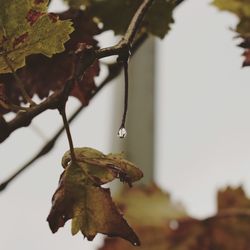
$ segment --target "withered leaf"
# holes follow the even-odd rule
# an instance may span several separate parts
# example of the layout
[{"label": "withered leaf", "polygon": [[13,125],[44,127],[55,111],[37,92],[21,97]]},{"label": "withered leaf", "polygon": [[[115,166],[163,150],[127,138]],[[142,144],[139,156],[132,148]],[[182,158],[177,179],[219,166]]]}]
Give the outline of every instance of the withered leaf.
[{"label": "withered leaf", "polygon": [[227,187],[226,189],[222,190],[219,191],[217,195],[218,211],[228,210],[229,209],[249,209],[250,212],[250,199],[248,198],[247,197],[245,192],[241,186],[237,187],[239,188],[235,188]]},{"label": "withered leaf", "polygon": [[[135,228],[141,240],[142,245],[141,249],[146,250],[166,250],[164,249],[178,250],[249,250],[250,242],[250,234],[249,227],[250,221],[249,200],[246,196],[241,186],[238,188],[228,188],[218,193],[218,204],[219,209],[218,213],[211,217],[201,220],[194,219],[186,216],[177,218],[171,221],[163,218],[161,222],[156,224],[154,220],[150,216],[146,216],[147,223],[143,222],[140,224],[138,219],[139,217],[140,206],[136,207],[140,200],[140,196],[135,191],[134,196],[127,197],[125,192],[122,193],[121,206],[126,211],[127,219],[131,225]],[[100,250],[109,250],[113,249],[120,250],[132,250],[131,246],[117,239],[106,239],[104,245]],[[147,203],[155,203],[154,197]],[[148,213],[152,211],[149,207]],[[131,195],[134,190],[130,190]],[[157,209],[153,211],[157,214]],[[142,188],[141,192],[144,192]],[[150,194],[148,196],[150,200]]]},{"label": "withered leaf", "polygon": [[84,162],[78,160],[84,158],[91,158],[95,159],[97,157],[105,159],[105,155],[99,151],[91,148],[83,148],[79,149],[75,149],[76,158],[76,162],[72,162],[67,152],[65,154],[62,160],[62,164],[65,169],[60,179],[59,186],[52,198],[52,207],[47,219],[53,234],[70,219],[72,219],[72,234],[74,235],[80,231],[89,240],[93,240],[97,233],[107,234],[107,236],[114,237],[118,236],[129,241],[134,245],[139,245],[140,242],[137,236],[116,207],[112,200],[109,189],[100,187],[105,179],[105,183],[114,178],[109,170],[105,171],[105,166],[92,172],[92,166]]},{"label": "withered leaf", "polygon": [[[81,148],[74,148],[76,158],[78,165],[82,167],[99,185],[107,183],[115,179],[115,178],[119,178],[123,182],[127,182],[130,186],[133,182],[137,181],[143,177],[143,174],[139,168],[138,168],[132,163],[124,159],[121,154],[110,154],[106,155],[99,151],[92,148],[85,147]],[[64,169],[71,160],[70,151],[67,151],[64,155],[62,159],[62,165]]]},{"label": "withered leaf", "polygon": [[[126,188],[122,190],[115,200],[118,205],[123,212],[127,221],[131,224],[138,234],[141,241],[141,249],[146,250],[166,250],[170,244],[168,237],[172,233],[171,225],[177,223],[177,220],[181,218],[187,218],[187,215],[184,209],[180,204],[174,203],[171,199],[170,195],[162,190],[154,184],[147,186],[137,186],[131,189]],[[118,239],[106,239],[105,244],[100,250],[110,250],[114,249],[119,250],[131,250],[134,248],[125,242]]]}]

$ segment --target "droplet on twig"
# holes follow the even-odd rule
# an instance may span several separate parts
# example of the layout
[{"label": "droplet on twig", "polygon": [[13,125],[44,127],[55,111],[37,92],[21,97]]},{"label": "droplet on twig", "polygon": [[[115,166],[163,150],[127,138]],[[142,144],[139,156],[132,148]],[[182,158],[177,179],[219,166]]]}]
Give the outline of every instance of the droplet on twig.
[{"label": "droplet on twig", "polygon": [[118,137],[121,138],[125,138],[127,136],[127,132],[125,128],[123,127],[121,127],[118,132]]}]

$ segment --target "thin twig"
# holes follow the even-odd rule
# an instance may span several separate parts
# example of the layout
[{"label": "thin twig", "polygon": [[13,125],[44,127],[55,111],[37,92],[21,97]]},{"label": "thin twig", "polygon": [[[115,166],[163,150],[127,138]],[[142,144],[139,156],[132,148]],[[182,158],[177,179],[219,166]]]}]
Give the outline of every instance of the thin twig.
[{"label": "thin twig", "polygon": [[124,42],[130,46],[132,46],[132,44],[135,38],[136,34],[139,29],[142,22],[148,10],[154,1],[155,0],[144,0],[142,4],[139,7],[133,17],[122,40],[122,43],[125,43]]},{"label": "thin twig", "polygon": [[[128,109],[128,91],[129,87],[128,74],[128,61],[124,61],[123,63],[124,67],[124,76],[125,82],[124,87],[125,85],[124,90],[124,109],[123,113],[122,120],[119,130],[120,131],[121,129],[125,129],[126,117]],[[121,137],[123,137],[122,135]]]},{"label": "thin twig", "polygon": [[145,15],[150,7],[154,1],[155,0],[144,0],[134,15],[127,29],[127,30],[121,40],[116,45],[98,50],[97,52],[96,50],[96,56],[97,58],[101,58],[110,56],[114,55],[123,56],[127,57],[130,51],[129,51],[133,44],[135,37],[136,34]]},{"label": "thin twig", "polygon": [[66,130],[67,137],[70,149],[71,159],[74,163],[76,161],[76,157],[75,156],[73,142],[71,134],[69,125],[66,114],[65,109],[65,103],[60,109],[59,107],[59,111],[62,117],[65,130]]}]

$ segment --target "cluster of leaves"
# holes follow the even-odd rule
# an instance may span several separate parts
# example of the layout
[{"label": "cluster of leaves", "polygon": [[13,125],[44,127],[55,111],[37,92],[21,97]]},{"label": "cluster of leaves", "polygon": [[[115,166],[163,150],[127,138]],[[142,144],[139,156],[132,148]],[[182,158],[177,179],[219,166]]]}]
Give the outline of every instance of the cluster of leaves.
[{"label": "cluster of leaves", "polygon": [[[1,95],[5,96],[4,101],[18,105],[24,101],[16,83],[18,77],[27,92],[31,97],[36,93],[41,99],[48,96],[51,91],[55,91],[61,89],[72,76],[76,63],[76,59],[73,52],[77,49],[78,44],[81,43],[97,48],[97,42],[93,37],[101,32],[97,25],[88,13],[78,10],[70,10],[57,15],[53,14],[36,14],[31,25],[26,17],[35,11],[29,4],[27,11],[20,18],[21,23],[26,21],[28,29],[23,31],[28,36],[24,39],[19,39],[19,35],[15,33],[11,39],[14,44],[12,46],[5,36],[1,39],[10,47],[15,45],[15,50],[10,52],[4,47],[1,49],[4,51],[0,63],[5,70],[0,72],[5,73],[11,71],[3,59],[5,55],[15,70],[18,69],[15,76],[13,73],[3,74],[0,75],[0,81],[3,90]],[[99,64],[97,60],[92,66],[87,69],[82,79],[75,83],[71,95],[75,96],[85,105],[87,105],[91,92],[95,87],[94,77],[99,74]],[[48,25],[51,30],[51,33],[44,24],[39,24],[41,19],[45,16],[48,16],[46,20],[52,19]],[[17,58],[16,54],[20,54],[18,48],[23,49],[25,52],[22,57],[22,64],[18,64]],[[69,27],[64,39],[62,39],[63,31],[59,24]],[[38,37],[34,44],[35,35],[28,30],[32,28]],[[40,51],[29,50],[30,47],[38,47]],[[35,27],[36,23],[43,26],[43,30],[39,27]],[[10,9],[15,5],[8,2]],[[54,40],[58,42],[54,46],[52,43]],[[27,56],[25,68],[24,66],[25,56]],[[40,39],[41,35],[47,39]],[[51,54],[45,53],[47,49]],[[68,40],[63,47],[66,38]],[[20,6],[18,2],[15,6]],[[8,21],[3,20],[4,23]],[[48,55],[53,57],[47,57]]]},{"label": "cluster of leaves", "polygon": [[[48,0],[24,0],[20,1],[14,0],[7,1],[1,0],[0,21],[0,84],[1,88],[0,93],[0,103],[6,105],[1,105],[0,112],[1,114],[12,111],[9,104],[20,105],[26,101],[21,94],[20,88],[17,85],[17,79],[21,83],[28,94],[31,98],[36,94],[41,99],[46,98],[51,92],[61,89],[72,76],[76,65],[76,60],[73,53],[77,48],[78,44],[80,43],[97,48],[98,44],[94,36],[106,30],[113,30],[115,34],[124,34],[133,15],[142,1],[138,0],[106,1],[108,0],[67,0],[70,9],[63,13],[48,13]],[[169,29],[169,25],[172,21],[172,11],[175,5],[170,1],[160,0],[156,0],[144,21],[141,30],[146,31],[163,38]],[[77,97],[83,105],[87,105],[92,92],[96,87],[94,79],[99,73],[99,63],[97,60],[85,73],[82,79],[75,83],[71,95]],[[102,29],[98,28],[99,22],[103,25]],[[17,70],[16,75],[12,73]]]},{"label": "cluster of leaves", "polygon": [[213,0],[213,4],[221,10],[226,11],[228,11],[236,15],[239,19],[239,21],[235,30],[238,33],[239,37],[243,39],[243,42],[239,44],[239,46],[245,49],[243,55],[245,58],[243,64],[243,66],[250,66],[250,1],[248,0]]},{"label": "cluster of leaves", "polygon": [[121,154],[111,154],[105,155],[99,151],[91,148],[75,148],[76,161],[72,161],[70,152],[66,152],[62,159],[62,165],[65,169],[60,178],[59,186],[52,199],[53,204],[47,220],[53,233],[57,231],[59,227],[63,227],[67,220],[72,219],[72,234],[74,235],[80,231],[90,241],[99,233],[105,234],[109,236],[119,236],[129,241],[134,245],[139,245],[140,242],[137,236],[124,219],[112,200],[109,189],[101,187],[101,185],[108,183],[117,178],[130,185],[134,182],[142,178],[142,172],[132,163],[122,158]]},{"label": "cluster of leaves", "polygon": [[[242,188],[229,188],[218,192],[218,211],[216,215],[212,217],[203,220],[199,220],[188,217],[184,210],[180,206],[172,203],[168,194],[164,194],[159,188],[152,186],[146,187],[136,188],[122,192],[121,196],[117,198],[118,203],[125,213],[127,219],[138,234],[141,240],[141,249],[146,250],[151,250],[155,249],[160,250],[170,249],[173,250],[209,250],[213,249],[228,250],[249,250],[249,240],[250,234],[249,230],[250,216],[250,199],[247,198]],[[129,244],[119,239],[106,239],[104,246],[99,250],[109,250],[113,249],[120,250],[128,250],[133,249]]]}]

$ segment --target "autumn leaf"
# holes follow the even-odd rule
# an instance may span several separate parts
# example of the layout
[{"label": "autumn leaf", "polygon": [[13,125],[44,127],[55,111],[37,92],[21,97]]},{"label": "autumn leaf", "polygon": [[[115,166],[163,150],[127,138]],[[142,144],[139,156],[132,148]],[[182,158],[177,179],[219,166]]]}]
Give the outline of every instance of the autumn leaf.
[{"label": "autumn leaf", "polygon": [[26,0],[0,0],[0,73],[7,73],[12,71],[9,65],[15,70],[24,66],[25,64],[25,59],[28,55],[41,53],[42,54],[49,57],[64,50],[64,43],[69,39],[69,35],[73,30],[71,22],[67,20],[63,21],[59,20],[56,16],[47,13],[47,0],[40,1]]},{"label": "autumn leaf", "polygon": [[[119,178],[123,182],[127,182],[130,186],[133,182],[137,181],[143,177],[143,174],[139,168],[138,168],[132,163],[124,159],[121,154],[110,154],[106,155],[101,152],[97,150],[92,148],[85,147],[83,148],[75,148],[74,150],[76,158],[78,165],[84,169],[99,185],[107,183],[115,179],[115,178]],[[62,159],[62,167],[66,168],[71,159],[70,151],[67,151],[64,155]]]},{"label": "autumn leaf", "polygon": [[[76,161],[71,162],[71,160],[67,151],[62,159],[62,163],[65,170],[61,176],[58,188],[52,198],[52,207],[47,219],[53,234],[70,219],[72,219],[72,234],[74,235],[81,231],[84,236],[89,240],[93,240],[97,233],[101,233],[111,237],[120,237],[131,242],[134,245],[139,245],[140,242],[137,236],[130,227],[117,208],[112,200],[109,189],[100,187],[100,184],[108,182],[115,178],[107,166],[103,165],[99,168],[83,161],[86,159],[97,159],[101,162],[102,159],[106,159],[107,157],[99,151],[91,148],[82,148],[80,149],[75,149]],[[92,172],[92,166],[94,169]]]},{"label": "autumn leaf", "polygon": [[219,191],[217,195],[218,205],[217,204],[218,210],[218,211],[222,211],[230,209],[249,209],[250,211],[250,199],[248,198],[247,197],[245,192],[241,186],[237,187],[239,188],[235,188],[227,187],[226,189],[222,190]]},{"label": "autumn leaf", "polygon": [[[70,39],[65,44],[65,50],[61,53],[54,55],[50,58],[42,55],[32,55],[27,57],[26,62],[26,66],[18,70],[17,69],[17,74],[24,86],[26,90],[31,97],[36,94],[42,99],[48,96],[51,91],[56,91],[63,88],[67,80],[71,78],[76,62],[72,52],[76,50],[78,43],[83,43],[97,48],[97,42],[93,37],[101,32],[94,21],[93,23],[92,17],[84,11],[72,10],[57,14],[61,20],[71,19],[73,24],[74,30],[70,35]],[[93,65],[86,70],[82,79],[76,82],[72,91],[71,95],[79,99],[83,105],[87,105],[92,92],[96,87],[94,77],[99,74],[99,62],[95,61]],[[6,94],[10,102],[19,105],[23,102],[19,89],[16,86],[15,77],[11,74],[0,74],[0,81],[4,83],[6,90]],[[7,110],[0,110],[0,113],[4,113]]]},{"label": "autumn leaf", "polygon": [[[126,188],[121,191],[121,193],[114,199],[124,214],[126,219],[136,231],[141,241],[141,245],[140,249],[145,250],[166,250],[170,244],[168,238],[172,231],[172,227],[178,226],[178,219],[187,218],[187,215],[182,205],[172,202],[170,195],[162,190],[154,184],[147,186],[138,186],[131,189]],[[119,239],[111,239],[107,238],[104,245],[101,250],[131,250],[134,248],[129,244]]]},{"label": "autumn leaf", "polygon": [[[132,18],[142,1],[140,0],[92,0],[91,3],[90,10],[94,16],[98,17],[104,25],[103,30],[113,30],[117,34],[124,34]],[[161,38],[162,38],[166,35],[170,28],[169,24],[173,23],[172,12],[175,6],[174,1],[156,0],[153,4],[151,8],[146,15],[142,24],[142,26],[148,32]]]},{"label": "autumn leaf", "polygon": [[[170,202],[169,195],[164,193],[157,188],[147,187],[123,191],[117,199],[118,203],[125,213],[126,219],[135,229],[139,236],[142,244],[141,249],[146,250],[167,250],[165,249],[177,250],[249,250],[250,242],[249,244],[250,232],[249,230],[250,218],[249,204],[250,200],[245,194],[242,187],[236,188],[227,188],[218,192],[218,213],[213,216],[200,220],[189,217],[178,207]],[[99,250],[132,250],[133,248],[128,244],[118,239],[106,239],[104,246]],[[168,200],[168,205],[166,206]]]}]

